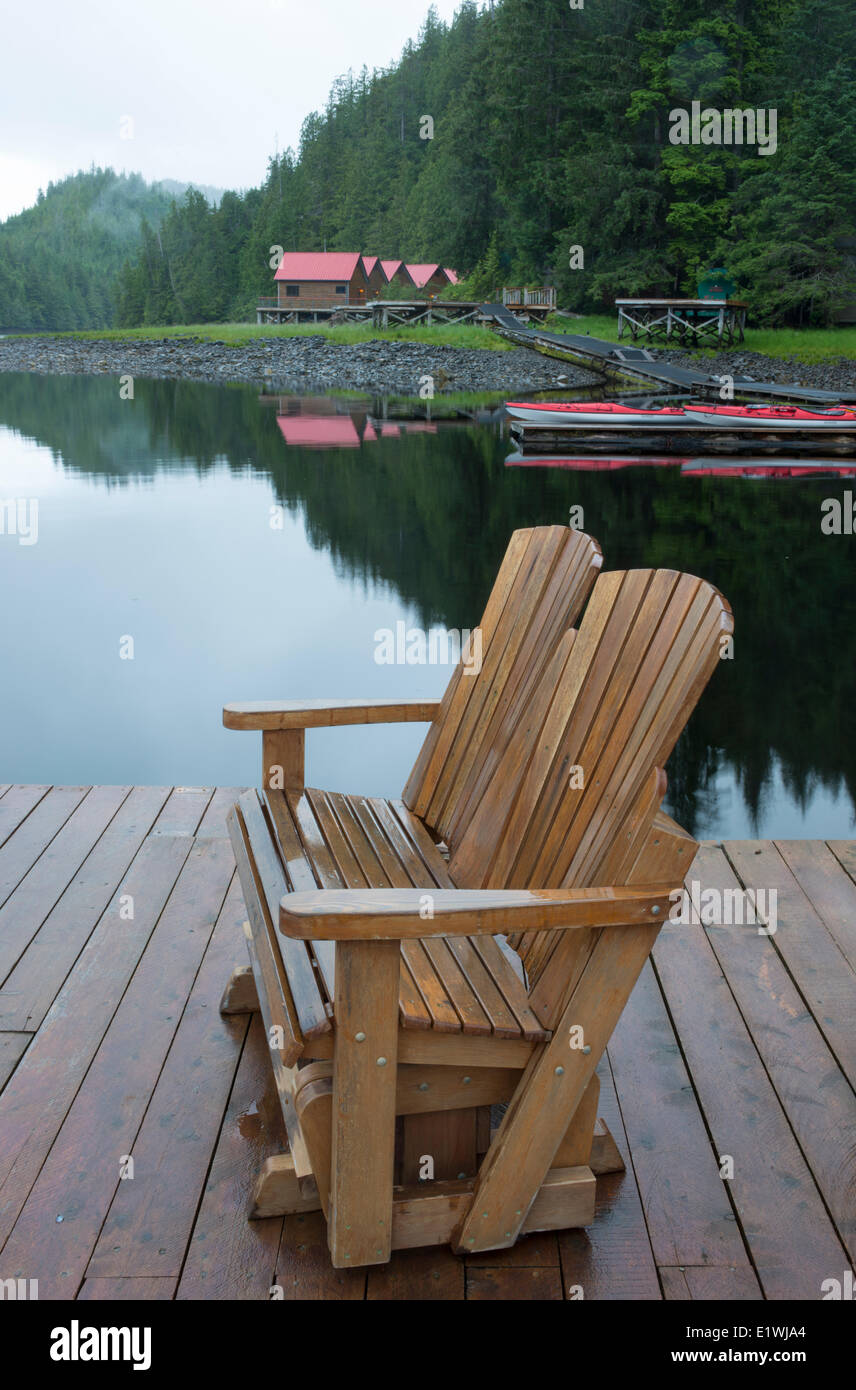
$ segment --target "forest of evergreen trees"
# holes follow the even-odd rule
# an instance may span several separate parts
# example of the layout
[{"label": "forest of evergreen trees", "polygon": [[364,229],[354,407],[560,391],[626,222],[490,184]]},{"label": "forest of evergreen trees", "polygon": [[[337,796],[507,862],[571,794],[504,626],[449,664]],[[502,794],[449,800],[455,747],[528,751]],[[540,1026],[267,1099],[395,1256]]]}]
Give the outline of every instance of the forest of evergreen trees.
[{"label": "forest of evergreen trees", "polygon": [[93,169],[67,177],[41,193],[34,206],[0,224],[0,327],[19,330],[67,330],[110,326],[116,318],[116,278],[124,261],[139,250],[142,220],[157,226],[173,204],[175,192],[164,184],[149,185],[138,175],[118,175],[111,169]]},{"label": "forest of evergreen trees", "polygon": [[[111,294],[118,325],[249,319],[258,295],[272,293],[271,248],[349,250],[444,263],[472,277],[461,293],[489,293],[496,283],[556,283],[563,307],[589,311],[610,307],[619,294],[694,292],[700,270],[724,264],[750,303],[752,323],[824,324],[856,293],[856,43],[849,0],[593,0],[497,0],[491,9],[466,0],[448,26],[430,12],[419,36],[389,70],[351,74],[335,82],[324,110],[305,118],[298,149],[273,157],[263,187],[225,195],[216,207],[192,190],[160,219],[141,207],[140,232],[116,282],[96,249],[80,246],[80,272],[57,287],[42,256],[41,296],[72,300],[74,314],[90,311],[82,283],[93,269],[90,297],[99,313]],[[671,144],[669,112],[697,100],[704,107],[776,111],[777,152],[763,157],[754,146]],[[4,317],[11,258],[0,234],[0,322]],[[571,269],[571,247],[583,247],[584,265]],[[426,114],[433,119],[433,138],[424,139]]]}]

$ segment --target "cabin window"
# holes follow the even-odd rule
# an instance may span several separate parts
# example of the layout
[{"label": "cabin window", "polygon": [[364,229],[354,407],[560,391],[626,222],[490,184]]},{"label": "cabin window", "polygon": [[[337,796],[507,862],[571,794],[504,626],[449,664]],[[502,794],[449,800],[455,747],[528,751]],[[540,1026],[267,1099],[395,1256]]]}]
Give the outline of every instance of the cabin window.
[{"label": "cabin window", "polygon": [[290,284],[286,286],[286,293],[288,297],[298,297],[300,292],[300,286],[296,284]]},{"label": "cabin window", "polygon": [[335,293],[339,295],[343,295],[347,293],[347,285],[337,285],[335,288]]}]

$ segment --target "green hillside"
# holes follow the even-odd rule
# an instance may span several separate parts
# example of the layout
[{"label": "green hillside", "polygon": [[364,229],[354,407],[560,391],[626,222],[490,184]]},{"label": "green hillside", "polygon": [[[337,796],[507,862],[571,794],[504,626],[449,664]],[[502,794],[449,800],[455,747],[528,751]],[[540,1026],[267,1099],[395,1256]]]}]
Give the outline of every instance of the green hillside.
[{"label": "green hillside", "polygon": [[[389,70],[348,75],[335,84],[324,109],[304,121],[299,148],[271,160],[265,184],[243,196],[227,195],[216,210],[194,195],[178,206],[122,274],[119,325],[246,318],[259,293],[271,293],[271,248],[351,250],[439,262],[477,275],[462,292],[484,293],[497,283],[557,283],[564,306],[596,313],[621,294],[694,292],[698,272],[712,265],[727,265],[749,301],[753,323],[826,324],[839,304],[855,298],[856,150],[851,122],[856,105],[856,39],[847,0],[720,0],[601,0],[577,9],[564,0],[497,0],[492,11],[466,0],[449,26],[430,13],[421,33]],[[758,144],[672,143],[674,109],[747,108],[776,124],[776,139],[760,154]],[[572,247],[582,247],[584,265],[571,269]]]},{"label": "green hillside", "polygon": [[49,185],[34,206],[0,224],[0,327],[22,330],[59,330],[107,326],[114,321],[116,309],[114,297],[117,273],[128,256],[138,251],[144,218],[152,227],[160,224],[176,195],[181,196],[187,185],[147,184],[138,174],[117,174],[111,169],[91,169]]}]

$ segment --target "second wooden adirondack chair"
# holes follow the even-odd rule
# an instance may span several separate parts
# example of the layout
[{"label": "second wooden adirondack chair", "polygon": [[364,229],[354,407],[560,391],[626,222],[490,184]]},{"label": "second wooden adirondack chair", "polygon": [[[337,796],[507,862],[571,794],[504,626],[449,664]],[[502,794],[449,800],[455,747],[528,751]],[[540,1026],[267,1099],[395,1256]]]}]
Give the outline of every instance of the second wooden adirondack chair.
[{"label": "second wooden adirondack chair", "polygon": [[[226,707],[226,725],[264,731],[264,794],[246,793],[228,820],[250,922],[246,929],[253,971],[232,977],[224,1009],[262,1008],[291,1151],[268,1161],[257,1188],[256,1214],[323,1208],[333,1263],[339,1267],[384,1262],[394,1248],[448,1242],[463,1253],[510,1246],[522,1232],[585,1225],[594,1217],[594,1173],[620,1164],[604,1128],[596,1126],[598,1061],[695,853],[696,843],[661,813],[665,761],[713,669],[732,623],[728,605],[710,584],[666,570],[602,574],[596,542],[556,526],[514,533],[482,622],[483,665],[477,677],[457,668],[442,702],[276,704]],[[433,720],[401,802],[324,793],[303,787],[303,730],[320,724],[376,722],[385,718]],[[488,1106],[508,1102],[499,1130],[490,1134]],[[579,633],[570,626],[594,585]]]}]

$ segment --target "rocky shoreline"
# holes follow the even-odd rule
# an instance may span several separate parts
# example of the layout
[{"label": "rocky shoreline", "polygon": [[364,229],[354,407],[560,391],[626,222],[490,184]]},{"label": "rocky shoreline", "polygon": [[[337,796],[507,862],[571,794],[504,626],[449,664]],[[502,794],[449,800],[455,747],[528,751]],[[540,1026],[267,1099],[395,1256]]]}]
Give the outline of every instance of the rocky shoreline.
[{"label": "rocky shoreline", "polygon": [[190,380],[213,383],[238,382],[264,386],[267,390],[298,391],[360,390],[417,396],[425,388],[424,377],[432,377],[435,395],[453,392],[532,392],[599,384],[595,375],[523,347],[504,352],[382,340],[347,345],[331,343],[321,335],[289,338],[260,338],[240,347],[202,339],[84,340],[45,337],[0,339],[0,372],[26,371],[43,374],[100,374]]},{"label": "rocky shoreline", "polygon": [[856,361],[842,357],[815,363],[803,363],[791,358],[776,358],[741,349],[734,349],[709,357],[696,356],[676,350],[652,350],[652,355],[658,359],[678,366],[706,371],[712,374],[750,377],[756,381],[802,386],[835,391],[856,391]]},{"label": "rocky shoreline", "polygon": [[[484,392],[514,394],[604,385],[598,375],[523,347],[504,352],[377,339],[357,344],[338,344],[316,334],[304,337],[255,339],[240,347],[214,340],[182,338],[144,339],[71,339],[48,337],[0,337],[0,372],[26,371],[43,374],[100,374],[188,380],[212,383],[245,383],[283,392],[350,390],[418,396],[430,376],[434,394]],[[657,359],[718,374],[744,375],[756,380],[815,387],[835,391],[856,391],[856,361],[842,358],[811,364],[735,349],[708,359],[676,350],[651,349]]]}]

